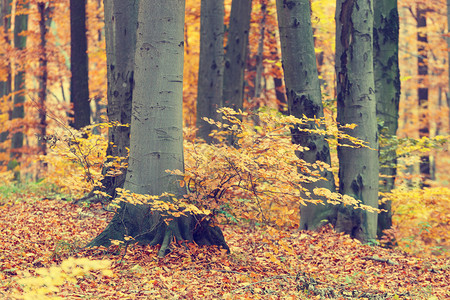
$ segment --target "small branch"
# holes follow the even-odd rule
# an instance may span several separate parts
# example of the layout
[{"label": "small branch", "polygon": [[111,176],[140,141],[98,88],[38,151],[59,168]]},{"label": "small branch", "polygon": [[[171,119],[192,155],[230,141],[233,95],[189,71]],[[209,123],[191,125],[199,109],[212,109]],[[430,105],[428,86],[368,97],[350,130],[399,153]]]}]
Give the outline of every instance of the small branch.
[{"label": "small branch", "polygon": [[368,256],[361,258],[363,259],[370,260],[374,260],[374,261],[387,263],[391,265],[399,265],[399,263],[391,260],[390,259],[386,259],[375,257]]}]

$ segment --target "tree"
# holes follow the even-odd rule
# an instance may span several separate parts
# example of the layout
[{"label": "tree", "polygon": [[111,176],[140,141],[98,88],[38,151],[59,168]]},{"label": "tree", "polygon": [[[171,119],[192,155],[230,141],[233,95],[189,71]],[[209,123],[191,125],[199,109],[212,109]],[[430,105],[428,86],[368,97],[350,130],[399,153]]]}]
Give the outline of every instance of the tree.
[{"label": "tree", "polygon": [[[448,67],[448,90],[446,99],[447,101],[448,114],[449,126],[449,132],[450,130],[450,51],[448,51],[447,61]],[[447,0],[447,45],[450,50],[450,0]]]},{"label": "tree", "polygon": [[73,104],[73,123],[71,124],[74,128],[79,129],[90,124],[89,84],[87,46],[86,23],[86,0],[70,0],[71,55],[70,60],[71,58],[71,101]]},{"label": "tree", "polygon": [[233,0],[231,8],[228,34],[227,39],[227,44],[225,54],[225,64],[223,90],[223,105],[232,108],[236,111],[243,110],[244,68],[245,70],[246,52],[247,48],[252,4],[252,0]]},{"label": "tree", "polygon": [[200,52],[198,78],[197,111],[197,127],[198,129],[197,136],[203,139],[207,142],[211,142],[211,138],[209,135],[213,129],[213,125],[206,122],[201,118],[206,117],[211,119],[218,120],[217,108],[222,107],[223,85],[223,72],[224,68],[223,64],[224,56],[223,42],[224,26],[223,22],[224,16],[224,5],[223,0],[201,0],[201,21]]},{"label": "tree", "polygon": [[[186,191],[180,184],[179,176],[166,172],[166,170],[183,170],[182,95],[184,44],[183,38],[184,12],[185,4],[184,0],[171,0],[165,1],[149,0],[140,2],[138,13],[138,24],[135,57],[135,86],[133,95],[129,165],[124,188],[134,193],[158,196],[164,193],[171,193],[177,198],[182,198]],[[134,240],[143,244],[161,245],[159,256],[165,255],[172,240],[195,242],[200,245],[218,245],[228,249],[220,229],[209,225],[207,219],[187,212],[180,216],[165,217],[160,213],[151,209],[151,203],[135,205],[122,201],[120,208],[105,230],[87,246],[110,245],[111,240],[123,240],[127,236],[131,236]],[[163,198],[167,205],[174,204],[169,196]]]},{"label": "tree", "polygon": [[[288,102],[289,114],[293,115],[298,118],[305,116],[309,118],[320,118],[324,116],[320,87],[315,54],[311,20],[311,10],[309,0],[301,0],[289,1],[277,0],[277,8],[285,83]],[[299,158],[310,164],[320,161],[330,165],[331,163],[329,145],[323,136],[302,131],[297,128],[292,130],[292,142],[310,149],[298,154]],[[325,224],[324,220],[330,223],[335,223],[335,210],[333,205],[327,203],[323,198],[324,204],[320,205],[309,203],[300,207],[300,222],[299,229],[312,230],[317,229]],[[319,175],[327,180],[307,183],[305,187],[311,194],[316,187],[326,188],[333,192],[335,191],[334,177],[331,171],[323,170]],[[317,125],[314,121],[309,123],[300,129],[315,129]],[[303,197],[307,198],[304,192]]]},{"label": "tree", "polygon": [[46,34],[48,30],[51,20],[49,16],[51,9],[51,3],[47,4],[44,2],[38,2],[38,10],[40,17],[39,23],[40,33],[40,50],[39,65],[41,73],[38,78],[39,82],[39,90],[38,94],[39,102],[39,115],[40,137],[38,145],[39,145],[41,155],[47,155],[46,143],[45,139],[47,130],[46,111],[47,88],[48,82],[48,71],[47,67],[48,63],[47,44],[47,39]]},{"label": "tree", "polygon": [[[374,69],[375,91],[377,114],[378,121],[381,122],[381,133],[388,139],[395,136],[398,128],[399,102],[400,100],[400,76],[398,60],[399,28],[399,19],[397,5],[397,1],[384,0],[374,1]],[[396,149],[391,146],[388,143],[384,145],[380,144],[380,192],[389,193],[394,187],[396,174],[397,172],[397,160]],[[378,216],[378,236],[380,239],[383,235],[383,230],[391,228],[392,224],[391,200],[381,204],[379,208],[386,211],[380,212]]]},{"label": "tree", "polygon": [[[136,36],[138,5],[138,1],[132,1],[113,0],[109,1],[105,1],[105,32],[107,59],[107,70],[108,84],[107,99],[108,103],[107,110],[108,119],[112,126],[109,127],[108,138],[109,143],[106,153],[107,157],[106,166],[117,157],[125,158],[128,156],[128,150],[130,143],[130,135],[131,111],[133,95],[134,79],[134,57],[136,41]],[[122,188],[126,177],[126,168],[121,168],[122,174],[110,174],[110,168],[105,166],[103,173],[105,176],[102,182],[104,191],[113,197],[116,197],[116,188]],[[122,163],[127,163],[126,158]]]},{"label": "tree", "polygon": [[[426,8],[420,3],[418,3],[416,11],[417,31],[417,47],[418,58],[417,63],[418,77],[418,89],[417,89],[419,113],[419,138],[430,137],[429,105],[429,95],[427,76],[428,78],[428,64],[427,49],[428,40],[426,31],[427,25]],[[419,165],[422,183],[423,188],[424,187],[430,186],[426,181],[431,179],[430,157],[428,153],[420,156],[420,163]]]},{"label": "tree", "polygon": [[[373,10],[372,1],[362,0],[338,0],[336,11],[336,67],[337,89],[337,121],[339,125],[353,124],[358,125],[352,130],[344,129],[344,132],[367,143],[370,148],[358,148],[346,147],[347,141],[341,139],[338,147],[339,169],[339,192],[344,195],[349,195],[369,206],[378,208],[378,152],[376,110],[376,104],[374,92],[373,57]],[[338,209],[336,231],[344,232],[362,241],[367,241],[376,237],[377,223],[377,215],[365,210],[356,210],[351,207],[341,205]]]},{"label": "tree", "polygon": [[[21,156],[20,150],[23,146],[23,141],[24,135],[22,131],[20,123],[23,119],[25,115],[24,111],[25,95],[25,70],[23,66],[17,70],[14,79],[14,106],[12,112],[12,120],[15,120],[14,132],[11,138],[11,156],[13,159],[17,159]],[[16,2],[16,9],[14,25],[14,45],[17,50],[22,51],[26,49],[27,36],[23,34],[28,28],[28,15],[26,11],[30,4],[26,1],[22,3]]]},{"label": "tree", "polygon": [[[1,108],[0,115],[2,123],[5,124],[5,121],[10,119],[9,99],[11,92],[11,81],[12,83],[11,68],[10,61],[6,54],[7,48],[11,46],[9,35],[9,31],[11,26],[11,16],[10,18],[11,10],[12,0],[1,0],[1,11],[0,9],[2,31],[1,34],[3,39],[1,43],[4,47],[5,52],[2,55],[1,61],[3,62],[2,64],[4,77],[0,81],[0,100]],[[6,128],[2,127],[1,129],[0,136],[0,153],[5,153],[0,160],[0,165],[4,165],[5,162],[7,162],[7,158],[5,157],[7,149],[3,144],[7,139],[9,132]]]}]

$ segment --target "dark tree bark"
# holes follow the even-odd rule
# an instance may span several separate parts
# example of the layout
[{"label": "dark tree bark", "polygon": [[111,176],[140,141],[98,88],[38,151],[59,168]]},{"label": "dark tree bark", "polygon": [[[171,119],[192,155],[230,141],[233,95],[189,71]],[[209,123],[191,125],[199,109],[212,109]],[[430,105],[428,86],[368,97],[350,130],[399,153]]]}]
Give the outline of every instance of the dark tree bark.
[{"label": "dark tree bark", "polygon": [[[181,199],[187,191],[179,185],[179,176],[166,172],[166,170],[184,170],[182,122],[182,100],[184,47],[183,34],[185,6],[184,0],[167,0],[163,2],[156,0],[140,1],[138,13],[138,27],[136,37],[135,66],[135,87],[133,91],[132,116],[130,134],[130,154],[128,170],[124,188],[133,193],[153,195],[160,195],[166,191]],[[228,249],[221,231],[218,227],[213,227],[201,216],[196,216],[188,213],[181,217],[163,217],[159,212],[151,210],[149,205],[134,205],[127,202],[121,202],[121,207],[105,230],[87,246],[109,246],[112,240],[124,240],[125,235],[133,237],[134,241],[142,244],[161,245],[159,256],[166,254],[172,241],[183,241],[195,242],[200,245],[218,245]],[[170,196],[162,199],[169,202]]]},{"label": "dark tree bark", "polygon": [[38,79],[39,81],[39,112],[40,138],[38,144],[40,151],[40,155],[46,155],[47,152],[45,138],[47,129],[46,112],[47,87],[48,75],[48,71],[47,66],[48,62],[47,47],[47,40],[46,35],[51,21],[50,16],[50,12],[52,8],[44,2],[38,2],[38,10],[40,17],[39,25],[40,31],[40,43],[41,51],[39,60],[39,64],[41,72]]},{"label": "dark tree bark", "polygon": [[[264,64],[263,66],[264,54],[264,47],[265,29],[266,25],[267,7],[267,0],[260,0],[261,9],[261,13],[262,17],[259,23],[260,29],[260,33],[257,53],[255,58],[256,62],[256,71],[254,85],[254,97],[258,98],[261,96],[262,88],[262,83]],[[256,107],[254,109],[256,110],[260,107]]]},{"label": "dark tree bark", "polygon": [[[115,157],[122,157],[124,158],[128,156],[127,150],[130,146],[130,134],[131,112],[134,82],[134,57],[136,41],[137,16],[138,12],[138,1],[129,1],[113,0],[111,1],[105,1],[105,35],[107,58],[107,68],[108,84],[107,99],[108,105],[107,110],[108,120],[113,123],[109,130],[108,136],[109,142],[106,155],[113,158],[107,160],[107,164]],[[114,175],[109,175],[110,167],[103,168],[104,179],[102,183],[105,192],[114,198],[116,195],[116,188],[122,188],[126,177],[126,168],[121,168],[122,174]],[[126,158],[123,163],[128,163]]]},{"label": "dark tree bark", "polygon": [[[0,58],[5,66],[6,77],[4,81],[0,81],[0,96],[1,106],[2,110],[0,112],[2,120],[10,120],[11,115],[10,104],[11,86],[12,82],[11,69],[10,61],[8,57],[2,57]],[[5,48],[11,46],[11,43],[9,35],[9,31],[11,27],[11,17],[10,19],[12,0],[0,0],[1,8],[0,12],[1,16],[2,34],[2,42],[5,46]],[[9,130],[5,127],[3,122],[3,125],[0,130],[0,156],[1,154],[0,163],[0,171],[6,165],[9,159],[7,151],[7,147],[2,144],[7,140],[9,134]]]},{"label": "dark tree bark", "polygon": [[[450,131],[450,51],[448,51],[447,63],[448,67],[448,88],[447,95],[446,99],[447,101],[449,128],[449,133]],[[447,34],[450,33],[450,0],[447,0]],[[448,36],[447,39],[447,45],[450,50],[450,36]]]},{"label": "dark tree bark", "polygon": [[[379,176],[378,155],[377,151],[378,145],[376,111],[376,102],[374,92],[373,55],[373,2],[368,0],[338,0],[336,11],[336,67],[337,89],[337,121],[339,125],[352,124],[358,125],[352,130],[345,129],[345,133],[366,142],[370,148],[352,148],[341,145],[350,143],[341,139],[338,147],[339,169],[339,192],[344,195],[349,195],[366,205],[376,208],[378,207],[378,182]],[[351,206],[339,205],[336,226],[337,231],[346,233],[353,237],[365,242],[375,239],[377,228],[377,214],[363,210],[356,210]]]},{"label": "dark tree bark", "polygon": [[[227,44],[225,54],[224,79],[223,86],[223,106],[232,108],[236,111],[243,110],[244,73],[246,60],[249,30],[252,5],[252,0],[233,0],[230,15],[229,28],[227,38]],[[235,138],[230,135],[228,142],[232,145],[234,142]]]},{"label": "dark tree bark", "polygon": [[[419,55],[418,60],[418,90],[419,122],[419,138],[430,137],[430,128],[428,96],[428,85],[427,81],[428,73],[427,48],[428,40],[426,31],[427,23],[426,12],[419,3],[416,11],[417,29],[417,38],[418,46],[417,50]],[[426,182],[431,179],[430,156],[428,154],[420,156],[420,165],[419,163],[421,178],[423,187],[428,187],[429,183]]]},{"label": "dark tree bark", "polygon": [[87,42],[86,15],[86,0],[70,0],[70,14],[71,36],[71,102],[73,105],[73,121],[70,125],[76,129],[79,129],[90,124],[89,82],[88,67]]},{"label": "dark tree bark", "polygon": [[[381,134],[388,138],[396,135],[398,126],[400,91],[400,75],[398,61],[399,25],[399,19],[397,5],[397,1],[385,0],[374,1],[374,63],[375,95],[377,103],[377,117],[383,124],[381,130]],[[394,187],[397,170],[397,162],[396,149],[389,146],[380,145],[380,192],[387,193],[391,191]],[[378,216],[378,224],[377,235],[379,239],[383,236],[383,230],[390,229],[392,225],[392,205],[391,200],[381,204],[379,208],[386,211],[380,212]]]},{"label": "dark tree bark", "polygon": [[[122,161],[125,166],[128,160],[128,149],[130,146],[130,128],[134,81],[134,57],[136,41],[137,16],[138,12],[138,0],[132,1],[115,0],[105,1],[105,36],[107,59],[107,113],[108,119],[111,124],[108,133],[108,146],[106,152],[107,159],[103,168],[102,173],[104,177],[102,181],[102,186],[93,190],[86,197],[76,200],[81,201],[88,200],[92,202],[107,202],[116,197],[116,188],[123,188],[127,171],[126,167],[120,168],[119,170],[111,165],[116,158],[123,158]],[[94,192],[100,190],[113,198],[98,197]]]},{"label": "dark tree bark", "polygon": [[[277,0],[278,25],[279,25],[283,67],[285,76],[285,82],[288,101],[289,113],[298,118],[305,116],[309,118],[320,118],[324,116],[314,46],[310,12],[311,12],[309,0],[298,0],[287,3],[282,0]],[[298,154],[300,159],[312,164],[318,161],[331,165],[330,150],[329,145],[323,136],[311,134],[297,129],[292,129],[292,142],[310,149]],[[336,219],[334,206],[327,203],[326,199],[321,199],[324,203],[320,205],[310,203],[300,208],[300,230],[315,230],[329,223],[334,224]],[[319,175],[327,180],[305,183],[305,187],[312,195],[314,187],[326,188],[335,193],[334,177],[331,171],[325,170]],[[314,122],[310,122],[299,129],[314,129],[318,125]],[[309,198],[303,193],[303,198]]]},{"label": "dark tree bark", "polygon": [[225,64],[224,75],[223,92],[224,106],[233,108],[237,111],[243,108],[243,98],[244,76],[244,72],[249,33],[252,2],[251,0],[233,0],[230,15],[230,19],[227,44],[225,54]]},{"label": "dark tree bark", "polygon": [[[16,11],[14,29],[14,44],[16,49],[25,51],[27,39],[27,35],[21,35],[22,32],[28,30],[28,15],[22,12],[30,7],[27,1],[23,3],[16,3]],[[14,106],[12,112],[12,120],[16,120],[19,121],[24,118],[25,86],[25,69],[18,69],[14,77]],[[21,156],[20,150],[23,146],[23,138],[24,138],[22,129],[23,125],[15,128],[11,138],[11,158],[18,160]]]},{"label": "dark tree bark", "polygon": [[223,0],[201,0],[201,20],[200,53],[198,77],[197,116],[197,127],[198,129],[197,136],[209,143],[213,140],[209,135],[216,127],[204,121],[202,118],[205,117],[219,121],[219,116],[216,109],[222,107],[224,59],[223,39],[224,31],[224,4]]}]

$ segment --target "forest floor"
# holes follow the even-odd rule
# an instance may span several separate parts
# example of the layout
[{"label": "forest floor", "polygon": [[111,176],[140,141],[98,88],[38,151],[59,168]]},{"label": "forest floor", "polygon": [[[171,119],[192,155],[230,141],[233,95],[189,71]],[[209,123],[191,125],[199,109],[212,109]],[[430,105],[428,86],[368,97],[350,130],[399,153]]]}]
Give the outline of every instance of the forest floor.
[{"label": "forest floor", "polygon": [[[43,295],[73,299],[337,299],[450,299],[450,257],[424,257],[412,256],[400,251],[362,244],[328,228],[319,233],[294,230],[280,230],[227,225],[222,227],[226,239],[231,250],[230,254],[213,247],[177,246],[164,258],[157,257],[157,247],[129,246],[118,245],[105,249],[79,250],[82,246],[103,230],[112,216],[96,205],[81,207],[67,202],[23,195],[23,199],[11,199],[0,204],[0,299],[47,299]],[[100,263],[94,262],[88,267],[90,261],[110,261],[108,270]],[[75,261],[69,257],[89,259]]]}]

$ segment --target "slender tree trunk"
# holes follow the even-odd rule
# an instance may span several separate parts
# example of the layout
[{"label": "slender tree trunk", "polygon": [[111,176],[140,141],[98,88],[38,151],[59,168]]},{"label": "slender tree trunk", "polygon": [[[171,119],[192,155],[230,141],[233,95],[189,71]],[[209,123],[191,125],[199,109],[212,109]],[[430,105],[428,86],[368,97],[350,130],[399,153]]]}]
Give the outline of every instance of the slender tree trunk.
[{"label": "slender tree trunk", "polygon": [[[14,24],[14,45],[17,50],[25,50],[26,48],[27,36],[21,34],[28,29],[28,15],[23,11],[28,9],[29,5],[27,1],[23,3],[16,3],[16,12]],[[20,123],[24,118],[25,86],[25,68],[19,68],[14,77],[14,105],[12,113],[12,119],[17,121]],[[20,150],[23,146],[23,142],[24,134],[22,125],[15,125],[14,132],[11,138],[11,158],[14,159],[19,160],[21,156]]]},{"label": "slender tree trunk", "polygon": [[[419,3],[416,11],[417,27],[418,32],[417,34],[418,48],[417,50],[419,55],[418,60],[418,95],[419,117],[419,138],[426,137],[430,137],[430,133],[428,95],[428,73],[427,48],[428,40],[426,30],[427,24],[426,13]],[[430,159],[429,154],[420,156],[420,171],[423,188],[429,186],[426,180],[430,180],[431,171],[430,166]]]},{"label": "slender tree trunk", "polygon": [[[47,153],[45,137],[46,137],[47,126],[46,115],[46,107],[47,91],[48,71],[47,66],[48,62],[47,49],[47,41],[46,34],[48,30],[47,29],[50,24],[49,14],[52,8],[44,2],[38,2],[38,10],[40,17],[39,23],[40,33],[40,43],[41,51],[39,60],[39,64],[41,72],[38,79],[39,81],[39,120],[40,132],[39,134],[40,138],[38,144],[40,151],[40,155],[46,155]],[[44,168],[40,171],[45,171],[46,167],[46,163],[42,163],[41,167]]]},{"label": "slender tree trunk", "polygon": [[205,117],[219,121],[219,116],[216,110],[222,106],[223,89],[224,53],[223,45],[224,25],[224,4],[223,0],[201,0],[201,20],[200,53],[198,77],[197,116],[197,125],[198,129],[197,136],[209,143],[213,140],[209,135],[216,127],[206,122],[201,118]]},{"label": "slender tree trunk", "polygon": [[[449,125],[448,123],[449,128],[448,130],[450,133],[450,51],[448,51],[448,59],[447,57],[448,63],[447,61],[448,67],[448,85],[447,98],[446,96],[448,112],[449,113],[448,117]],[[447,34],[450,34],[450,0],[447,0]],[[447,45],[450,50],[450,36],[447,36]]]},{"label": "slender tree trunk", "polygon": [[[378,120],[382,122],[381,134],[388,138],[395,136],[397,131],[398,126],[400,91],[400,75],[398,61],[399,25],[399,19],[397,5],[397,1],[385,0],[379,0],[374,2],[374,64],[375,94]],[[380,145],[380,192],[387,193],[391,191],[394,187],[397,170],[397,162],[396,149],[389,145]],[[385,229],[390,229],[392,225],[392,219],[391,200],[381,204],[379,208],[385,210],[378,215],[378,237],[381,238]]]},{"label": "slender tree trunk", "polygon": [[[305,116],[309,118],[324,117],[314,46],[311,21],[309,0],[297,0],[287,3],[282,0],[277,0],[277,10],[282,54],[282,58],[288,102],[289,113],[299,118]],[[310,164],[319,161],[330,164],[330,148],[323,136],[310,134],[300,129],[314,129],[317,125],[313,121],[301,128],[292,130],[292,142],[309,148],[309,150],[298,154],[299,158]],[[321,205],[309,204],[300,207],[300,230],[315,230],[326,224],[335,222],[335,211],[333,205],[327,204],[326,199],[322,199],[325,203]],[[312,183],[306,183],[305,187],[313,194],[313,189],[317,187],[326,188],[333,192],[335,191],[334,178],[332,172],[325,170],[319,175],[327,179]],[[304,193],[301,197],[308,198]]]},{"label": "slender tree trunk", "polygon": [[233,108],[235,111],[243,110],[243,101],[244,73],[247,47],[252,4],[252,0],[233,0],[230,15],[230,19],[227,44],[225,54],[225,64],[223,90],[223,102],[224,106]]},{"label": "slender tree trunk", "polygon": [[[345,130],[346,133],[354,137],[365,141],[370,148],[352,148],[341,145],[349,142],[341,139],[338,147],[339,167],[339,192],[344,195],[349,195],[369,206],[378,208],[378,181],[379,177],[377,132],[376,109],[376,101],[374,93],[373,56],[373,2],[368,0],[338,0],[336,11],[336,65],[337,87],[337,122],[341,125],[354,123],[358,126],[352,130]],[[344,232],[362,241],[368,241],[376,238],[377,226],[377,214],[368,212],[364,210],[356,210],[352,207],[341,205],[338,209],[336,231]]]},{"label": "slender tree trunk", "polygon": [[[5,66],[6,77],[4,81],[0,81],[0,104],[1,110],[0,112],[2,120],[9,120],[11,116],[10,101],[12,77],[11,74],[11,65],[9,57],[5,56],[0,58],[3,62]],[[0,12],[1,14],[2,36],[3,40],[2,42],[6,51],[7,47],[11,47],[10,34],[9,32],[11,28],[11,16],[10,18],[11,10],[12,0],[0,0],[1,8]],[[7,151],[8,148],[4,144],[7,139],[9,134],[9,130],[4,126],[4,122],[0,130],[0,171],[7,164],[9,157]]]},{"label": "slender tree trunk", "polygon": [[86,14],[86,0],[70,0],[70,13],[71,35],[71,101],[73,104],[73,121],[71,124],[74,128],[79,129],[90,124],[89,84],[88,66],[87,43]]},{"label": "slender tree trunk", "polygon": [[267,0],[260,0],[261,8],[261,13],[262,17],[259,24],[260,28],[260,36],[259,40],[257,53],[256,58],[256,70],[254,86],[254,97],[258,98],[261,96],[262,88],[262,80],[264,68],[263,62],[264,58],[264,46],[265,28],[266,24],[267,6]]},{"label": "slender tree trunk", "polygon": [[[184,0],[167,0],[163,2],[156,0],[140,1],[138,16],[135,63],[135,84],[132,107],[131,136],[129,165],[124,188],[134,193],[156,195],[168,192],[180,198],[187,192],[180,185],[178,176],[166,172],[166,170],[184,169],[183,149],[182,112],[183,63],[184,53],[183,28],[184,22],[185,4]],[[161,244],[160,256],[166,255],[171,241],[194,241],[200,245],[219,245],[228,249],[220,229],[190,215],[164,220],[160,213],[151,210],[148,205],[134,205],[122,202],[121,208],[104,231],[87,246],[109,245],[112,239],[123,240],[125,235],[133,237],[137,242],[153,245]]]}]

